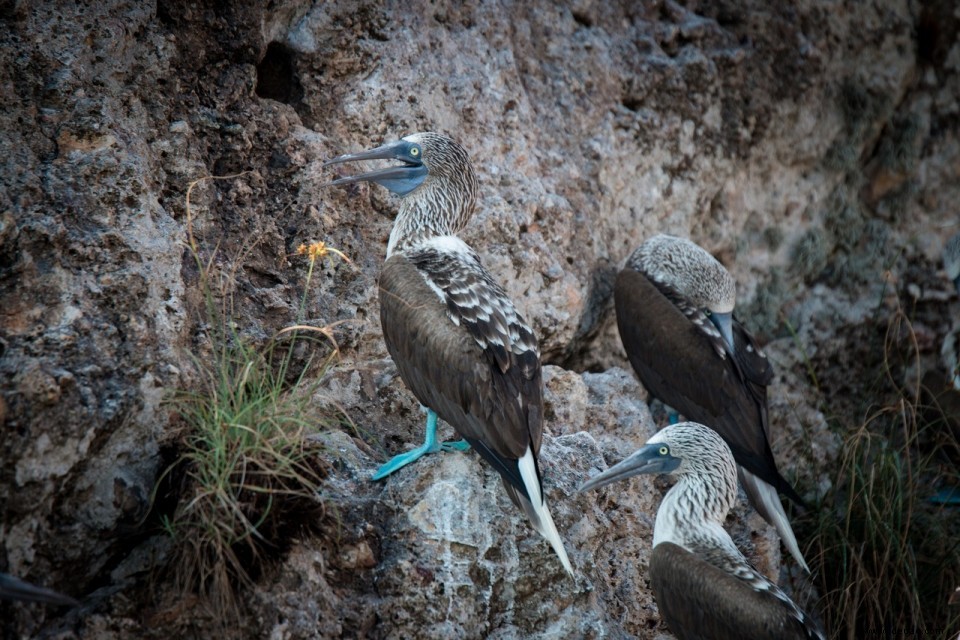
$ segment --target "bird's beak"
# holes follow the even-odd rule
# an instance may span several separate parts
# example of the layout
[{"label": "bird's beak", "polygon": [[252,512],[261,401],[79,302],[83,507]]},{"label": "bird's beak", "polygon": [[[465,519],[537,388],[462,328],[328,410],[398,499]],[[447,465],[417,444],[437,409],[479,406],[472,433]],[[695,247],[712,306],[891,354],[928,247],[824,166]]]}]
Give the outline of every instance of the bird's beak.
[{"label": "bird's beak", "polygon": [[600,474],[590,479],[580,487],[579,492],[596,488],[637,475],[669,473],[679,466],[681,459],[668,454],[664,455],[660,453],[661,443],[651,443],[645,445],[627,458]]},{"label": "bird's beak", "polygon": [[731,353],[735,353],[735,349],[732,330],[732,312],[726,313],[712,313],[709,318],[717,328],[728,345]]},{"label": "bird's beak", "polygon": [[80,603],[73,598],[50,589],[34,585],[7,574],[0,574],[0,598],[7,599],[12,599],[30,602],[37,602],[53,604],[74,606]]},{"label": "bird's beak", "polygon": [[359,153],[342,155],[325,162],[324,167],[335,164],[367,160],[387,159],[401,161],[403,164],[353,176],[349,176],[337,179],[324,185],[329,186],[349,184],[365,181],[374,182],[401,196],[408,194],[421,184],[429,172],[422,162],[411,159],[408,153],[409,144],[401,140]]}]

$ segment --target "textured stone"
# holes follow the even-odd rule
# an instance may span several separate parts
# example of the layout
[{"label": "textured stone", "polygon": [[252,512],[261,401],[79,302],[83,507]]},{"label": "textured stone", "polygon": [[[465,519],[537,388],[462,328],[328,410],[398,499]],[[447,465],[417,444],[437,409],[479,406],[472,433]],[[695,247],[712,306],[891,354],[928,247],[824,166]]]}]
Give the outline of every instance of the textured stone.
[{"label": "textured stone", "polygon": [[[324,491],[343,528],[297,541],[284,563],[257,579],[242,637],[656,637],[662,630],[644,578],[650,531],[663,482],[640,479],[584,497],[573,492],[583,477],[628,454],[652,432],[653,422],[617,338],[610,297],[616,266],[646,237],[658,231],[690,236],[720,257],[738,280],[738,312],[757,330],[779,371],[770,393],[773,448],[785,474],[818,492],[843,438],[826,430],[823,406],[853,425],[870,397],[862,375],[897,304],[890,285],[932,289],[942,243],[960,228],[960,51],[951,3],[863,2],[592,2],[322,2],[111,2],[0,3],[0,407],[0,568],[87,599],[78,613],[15,605],[2,615],[5,636],[118,637],[206,636],[203,608],[151,590],[122,567],[145,554],[144,514],[175,425],[163,398],[197,382],[194,359],[210,357],[196,260],[184,246],[191,240],[219,276],[215,289],[230,300],[240,334],[258,344],[290,324],[332,325],[342,352],[314,398],[343,408],[353,425],[320,433],[336,466]],[[384,190],[367,185],[324,190],[336,173],[321,161],[423,129],[450,132],[469,149],[482,183],[479,211],[464,234],[534,326],[546,361],[547,430],[542,461],[548,496],[579,577],[566,580],[551,552],[508,502],[494,473],[471,455],[434,456],[380,484],[366,481],[375,464],[421,439],[423,416],[389,360],[380,335],[376,283],[396,202]],[[925,329],[919,366],[937,366],[937,346],[959,303],[951,297],[915,304]],[[766,527],[742,509],[730,522],[764,571],[776,572],[777,550]],[[310,280],[296,246],[318,240],[344,251],[353,262],[318,262]],[[473,506],[450,514],[454,497]]]}]

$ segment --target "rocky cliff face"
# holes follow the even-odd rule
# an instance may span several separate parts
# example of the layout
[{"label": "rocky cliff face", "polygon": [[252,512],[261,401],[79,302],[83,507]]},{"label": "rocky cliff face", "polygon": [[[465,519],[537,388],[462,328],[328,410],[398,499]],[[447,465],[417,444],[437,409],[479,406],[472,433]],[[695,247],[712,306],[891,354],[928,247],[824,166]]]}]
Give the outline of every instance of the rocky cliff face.
[{"label": "rocky cliff face", "polygon": [[[629,453],[656,429],[615,334],[610,296],[615,269],[634,247],[655,231],[688,235],[718,255],[737,277],[740,314],[761,336],[780,373],[771,391],[772,443],[784,472],[813,494],[826,482],[820,470],[835,457],[840,437],[823,428],[822,399],[807,381],[811,362],[838,393],[857,394],[859,327],[888,310],[884,289],[912,268],[923,286],[937,288],[936,260],[945,239],[960,229],[960,101],[958,17],[950,2],[690,2],[336,2],[117,2],[0,2],[0,422],[0,568],[84,598],[84,606],[66,615],[36,606],[1,604],[5,638],[44,633],[56,638],[203,635],[209,621],[192,602],[144,579],[164,537],[143,523],[175,421],[163,398],[194,380],[191,354],[204,352],[197,270],[186,248],[188,185],[208,175],[237,177],[199,183],[191,194],[190,224],[202,254],[230,277],[230,294],[243,335],[259,340],[296,321],[305,285],[304,264],[291,256],[299,244],[321,239],[352,257],[353,265],[323,266],[307,292],[306,320],[317,327],[336,322],[341,356],[317,401],[335,401],[359,429],[322,433],[333,466],[325,497],[339,514],[338,541],[306,535],[244,595],[237,636],[291,638],[366,637],[654,637],[663,630],[644,576],[660,485],[643,479],[592,496],[574,493],[582,478]],[[373,146],[417,130],[445,131],[467,146],[482,181],[480,207],[465,235],[533,324],[546,361],[548,420],[543,459],[547,495],[579,576],[572,581],[499,489],[499,478],[473,455],[433,456],[379,484],[365,480],[379,462],[421,438],[422,416],[386,355],[379,328],[376,283],[396,202],[377,188],[322,189],[333,174],[321,160]],[[768,571],[776,573],[780,554],[770,531],[743,507],[737,519],[738,538]],[[931,322],[923,357],[934,359],[944,327]]]}]

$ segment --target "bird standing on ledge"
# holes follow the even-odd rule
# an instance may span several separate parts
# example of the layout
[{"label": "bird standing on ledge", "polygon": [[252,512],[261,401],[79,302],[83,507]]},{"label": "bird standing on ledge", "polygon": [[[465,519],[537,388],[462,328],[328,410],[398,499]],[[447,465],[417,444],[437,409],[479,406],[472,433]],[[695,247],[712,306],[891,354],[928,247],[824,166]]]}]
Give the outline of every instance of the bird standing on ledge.
[{"label": "bird standing on ledge", "polygon": [[753,338],[733,316],[736,284],[727,270],[709,253],[689,240],[662,234],[648,239],[631,255],[615,281],[615,300],[618,328],[626,353],[642,384],[653,395],[689,419],[710,426],[728,443],[738,464],[741,482],[752,505],[778,532],[789,552],[805,570],[809,571],[777,493],[782,491],[799,505],[804,502],[779,472],[769,444],[766,387],[773,379],[773,368]]},{"label": "bird standing on ledge", "polygon": [[537,339],[504,291],[484,269],[477,254],[456,236],[473,215],[479,184],[464,148],[444,134],[414,133],[397,141],[366,152],[340,156],[324,164],[380,159],[396,160],[403,164],[332,181],[331,186],[370,180],[403,197],[390,237],[380,283],[381,322],[385,343],[406,385],[428,410],[426,443],[385,463],[372,478],[378,480],[424,455],[445,448],[467,448],[464,443],[436,443],[436,426],[438,414],[501,474],[506,492],[553,548],[567,571],[572,575],[571,565],[544,498],[538,462],[543,423],[542,373]]},{"label": "bird standing on ledge", "polygon": [[653,545],[649,566],[651,583],[658,607],[671,632],[680,640],[825,640],[822,630],[773,583],[753,568],[739,551],[722,525],[737,496],[737,477],[736,464],[730,448],[716,432],[700,424],[684,422],[668,426],[650,438],[644,446],[626,459],[585,483],[579,491],[596,488],[639,474],[672,473],[678,480],[664,497],[656,515]]}]

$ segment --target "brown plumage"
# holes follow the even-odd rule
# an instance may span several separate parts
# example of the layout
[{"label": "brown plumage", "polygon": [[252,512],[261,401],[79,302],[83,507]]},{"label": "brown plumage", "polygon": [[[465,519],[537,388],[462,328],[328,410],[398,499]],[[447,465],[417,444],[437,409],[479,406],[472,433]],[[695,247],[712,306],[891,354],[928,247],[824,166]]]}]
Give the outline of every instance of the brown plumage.
[{"label": "brown plumage", "polygon": [[339,157],[328,163],[391,157],[405,164],[334,181],[334,185],[366,180],[374,181],[402,196],[399,212],[390,236],[380,284],[381,323],[385,342],[407,387],[428,410],[428,437],[424,446],[387,462],[374,477],[378,480],[424,454],[439,450],[432,437],[436,415],[448,423],[500,474],[510,499],[523,510],[536,530],[548,540],[569,574],[572,569],[544,498],[538,460],[542,440],[543,406],[540,355],[536,338],[503,289],[484,268],[477,254],[456,236],[473,214],[479,181],[462,146],[443,134],[417,133],[369,152]]},{"label": "brown plumage", "polygon": [[774,525],[791,554],[806,570],[807,568],[777,493],[782,492],[800,505],[801,498],[778,470],[769,442],[766,388],[773,378],[772,366],[751,334],[732,316],[735,289],[732,277],[708,252],[688,240],[658,234],[641,245],[616,277],[615,302],[619,332],[629,360],[646,390],[689,419],[706,425],[717,431],[729,445],[740,468],[740,478],[751,503],[766,520]]},{"label": "brown plumage", "polygon": [[517,492],[529,499],[518,468],[518,460],[530,449],[538,456],[542,438],[542,379],[540,363],[535,352],[523,349],[519,354],[504,349],[482,348],[464,326],[451,326],[448,307],[428,285],[414,260],[403,253],[389,257],[384,266],[380,281],[381,322],[385,341],[405,383],[423,405],[431,408],[503,475],[505,487],[517,506],[521,506]]},{"label": "brown plumage", "polygon": [[824,640],[823,632],[779,587],[753,568],[739,551],[722,525],[737,496],[737,474],[735,461],[729,447],[716,432],[699,423],[684,422],[666,427],[649,439],[643,447],[621,462],[586,482],[580,491],[596,488],[640,474],[670,473],[678,479],[664,497],[657,512],[650,566],[650,579],[658,607],[671,632],[680,640]]}]

